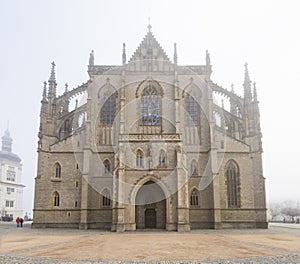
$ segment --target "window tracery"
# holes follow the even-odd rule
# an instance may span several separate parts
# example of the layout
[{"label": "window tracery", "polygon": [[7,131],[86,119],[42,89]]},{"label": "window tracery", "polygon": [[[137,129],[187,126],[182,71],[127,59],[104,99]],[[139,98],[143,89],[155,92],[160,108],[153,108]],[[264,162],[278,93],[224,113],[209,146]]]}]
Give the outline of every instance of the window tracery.
[{"label": "window tracery", "polygon": [[156,89],[153,85],[149,83],[147,87],[143,90],[141,97],[140,114],[140,125],[145,126],[159,126],[160,124],[161,102],[160,97]]},{"label": "window tracery", "polygon": [[232,160],[228,165],[226,170],[227,188],[227,197],[228,207],[239,207],[239,203],[238,184],[238,166]]}]

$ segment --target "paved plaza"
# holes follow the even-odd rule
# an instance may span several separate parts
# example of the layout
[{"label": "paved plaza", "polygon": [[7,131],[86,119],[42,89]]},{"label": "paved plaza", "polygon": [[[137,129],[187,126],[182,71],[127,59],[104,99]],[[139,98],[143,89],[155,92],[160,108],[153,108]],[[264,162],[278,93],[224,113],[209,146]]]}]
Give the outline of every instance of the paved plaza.
[{"label": "paved plaza", "polygon": [[124,263],[245,263],[300,263],[300,225],[271,224],[269,230],[255,230],[251,229],[245,230],[200,230],[183,233],[152,230],[136,232],[114,233],[97,230],[51,229],[31,229],[30,224],[25,224],[23,228],[18,228],[12,223],[0,223],[0,263]]}]

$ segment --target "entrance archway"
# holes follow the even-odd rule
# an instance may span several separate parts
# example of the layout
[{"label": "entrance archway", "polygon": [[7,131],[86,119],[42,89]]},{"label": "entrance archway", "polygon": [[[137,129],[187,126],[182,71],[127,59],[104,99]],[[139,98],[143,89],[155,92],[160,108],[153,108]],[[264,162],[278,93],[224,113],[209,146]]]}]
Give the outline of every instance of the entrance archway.
[{"label": "entrance archway", "polygon": [[166,201],[164,193],[158,184],[152,181],[149,181],[142,185],[137,193],[135,201],[135,216],[136,228],[139,229],[151,228],[164,229],[166,225]]}]

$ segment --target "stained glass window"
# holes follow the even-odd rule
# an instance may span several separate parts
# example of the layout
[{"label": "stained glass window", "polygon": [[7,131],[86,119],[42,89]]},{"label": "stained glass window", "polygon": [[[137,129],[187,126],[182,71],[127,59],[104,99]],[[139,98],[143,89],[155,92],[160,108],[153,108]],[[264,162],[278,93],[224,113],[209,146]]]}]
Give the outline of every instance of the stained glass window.
[{"label": "stained glass window", "polygon": [[103,97],[102,101],[101,116],[101,121],[102,125],[106,126],[110,126],[113,125],[115,114],[115,96],[114,94],[110,95],[111,94],[105,94]]},{"label": "stained glass window", "polygon": [[227,168],[226,172],[227,184],[227,193],[228,203],[228,207],[237,207],[239,206],[238,197],[238,191],[237,186],[238,182],[237,181],[238,173],[237,166],[232,162],[231,161]]},{"label": "stained glass window", "polygon": [[198,196],[198,192],[195,190],[193,190],[190,197],[190,205],[193,206],[198,206],[199,202],[198,199],[199,201]]},{"label": "stained glass window", "polygon": [[109,207],[111,204],[110,194],[108,190],[106,189],[105,189],[102,194],[102,206],[105,207]]},{"label": "stained glass window", "polygon": [[143,92],[141,98],[140,120],[140,125],[145,126],[159,126],[160,124],[160,119],[161,101],[156,89],[150,84],[143,90]]},{"label": "stained glass window", "polygon": [[194,97],[190,94],[187,94],[186,97],[185,101],[186,111],[186,123],[189,125],[197,125],[199,120],[198,121],[199,109],[198,104]]}]

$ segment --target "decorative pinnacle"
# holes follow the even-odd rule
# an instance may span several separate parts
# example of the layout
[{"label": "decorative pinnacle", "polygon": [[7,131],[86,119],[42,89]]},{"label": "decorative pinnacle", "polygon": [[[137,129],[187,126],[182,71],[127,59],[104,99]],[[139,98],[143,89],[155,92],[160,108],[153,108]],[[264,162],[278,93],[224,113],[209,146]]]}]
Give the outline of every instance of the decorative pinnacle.
[{"label": "decorative pinnacle", "polygon": [[122,61],[123,65],[126,64],[126,52],[125,48],[125,46],[126,48],[125,43],[123,43],[123,48]]},{"label": "decorative pinnacle", "polygon": [[232,82],[231,87],[231,92],[234,93],[235,93],[234,90],[234,84]]},{"label": "decorative pinnacle", "polygon": [[257,102],[258,100],[257,99],[257,95],[256,82],[253,82],[253,93],[254,101]]},{"label": "decorative pinnacle", "polygon": [[174,64],[177,65],[177,45],[178,44],[174,43]]},{"label": "decorative pinnacle", "polygon": [[47,83],[48,82],[44,81],[43,94],[43,100],[46,100],[47,92]]},{"label": "decorative pinnacle", "polygon": [[55,70],[55,66],[56,66],[54,61],[51,63],[52,67],[50,76],[49,81],[50,82],[56,83]]},{"label": "decorative pinnacle", "polygon": [[68,83],[65,83],[65,93],[69,92],[68,91]]}]

